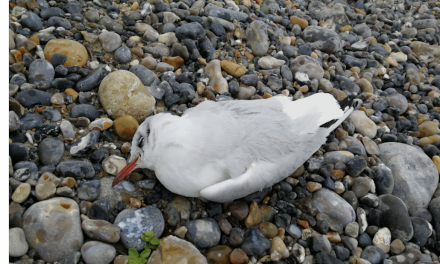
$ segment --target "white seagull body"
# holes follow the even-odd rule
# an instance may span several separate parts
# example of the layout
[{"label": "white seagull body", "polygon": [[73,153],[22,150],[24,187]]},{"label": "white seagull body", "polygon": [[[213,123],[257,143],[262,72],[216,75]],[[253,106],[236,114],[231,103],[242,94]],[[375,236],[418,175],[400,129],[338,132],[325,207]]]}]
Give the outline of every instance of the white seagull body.
[{"label": "white seagull body", "polygon": [[325,143],[329,133],[342,123],[354,109],[346,100],[341,106],[332,95],[321,93],[296,101],[284,96],[278,96],[267,99],[246,101],[240,100],[218,102],[206,101],[193,108],[189,109],[180,117],[169,114],[160,114],[147,118],[139,127],[133,139],[130,159],[131,163],[125,167],[115,179],[114,184],[120,183],[134,168],[147,168],[155,171],[156,176],[165,187],[174,193],[190,197],[200,197],[217,202],[225,202],[240,198],[274,184],[288,177]]}]

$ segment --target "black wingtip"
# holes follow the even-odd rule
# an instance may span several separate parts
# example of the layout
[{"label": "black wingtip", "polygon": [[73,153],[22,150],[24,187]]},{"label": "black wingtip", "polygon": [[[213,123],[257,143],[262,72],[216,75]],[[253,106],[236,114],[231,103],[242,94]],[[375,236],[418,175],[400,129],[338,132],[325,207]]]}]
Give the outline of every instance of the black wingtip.
[{"label": "black wingtip", "polygon": [[340,106],[340,107],[344,112],[347,107],[352,107],[353,105],[353,104],[355,97],[353,95],[349,95],[351,96],[348,96],[342,100],[338,102]]},{"label": "black wingtip", "polygon": [[[356,107],[356,105],[354,105],[354,101],[355,97],[353,95],[349,95],[351,96],[348,96],[342,100],[338,102],[340,106],[340,107],[344,112],[350,108],[351,107]],[[337,119],[333,119],[321,125],[320,127],[327,128],[329,128],[339,120]],[[348,109],[347,108],[348,106]]]}]

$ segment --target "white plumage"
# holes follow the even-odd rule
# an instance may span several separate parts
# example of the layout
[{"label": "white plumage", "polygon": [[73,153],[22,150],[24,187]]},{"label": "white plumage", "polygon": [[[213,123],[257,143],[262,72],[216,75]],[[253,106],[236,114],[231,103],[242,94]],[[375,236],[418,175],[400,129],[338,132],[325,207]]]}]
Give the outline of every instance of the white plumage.
[{"label": "white plumage", "polygon": [[240,198],[274,184],[289,176],[326,142],[326,138],[352,111],[354,107],[348,106],[343,109],[331,94],[319,93],[306,98],[294,101],[290,98],[282,96],[273,97],[269,99],[244,101],[240,100],[218,102],[206,101],[195,107],[188,110],[180,117],[169,114],[160,114],[147,118],[139,127],[133,139],[130,159],[131,163],[125,171],[116,177],[115,183],[120,181],[136,168],[147,168],[154,170],[159,181],[172,192],[189,197],[203,197],[211,201],[224,202]]}]

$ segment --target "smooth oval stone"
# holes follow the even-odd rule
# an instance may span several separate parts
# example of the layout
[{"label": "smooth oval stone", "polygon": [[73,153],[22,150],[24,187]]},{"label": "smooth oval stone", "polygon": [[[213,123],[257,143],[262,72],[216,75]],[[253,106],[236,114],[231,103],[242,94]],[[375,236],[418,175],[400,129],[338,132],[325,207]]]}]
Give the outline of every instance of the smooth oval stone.
[{"label": "smooth oval stone", "polygon": [[334,192],[324,188],[314,193],[312,200],[313,205],[317,208],[319,212],[327,215],[337,220],[344,226],[351,222],[355,220],[356,216],[352,206],[346,201]]},{"label": "smooth oval stone", "polygon": [[92,121],[100,117],[97,109],[91,105],[87,104],[77,104],[79,105],[75,105],[71,110],[70,116],[73,118],[83,117],[87,117],[88,119]]},{"label": "smooth oval stone", "polygon": [[[150,231],[154,232],[155,237],[160,237],[163,231],[165,226],[165,222],[161,212],[155,207],[151,206],[147,206],[140,209],[126,209],[119,213],[114,222],[115,225],[121,229],[121,240],[125,247],[130,248],[134,248],[137,250],[143,250],[144,245],[146,245],[145,241],[141,240],[141,237],[145,231],[149,232]],[[131,224],[133,223],[138,223],[135,225]]]},{"label": "smooth oval stone", "polygon": [[120,231],[119,227],[108,222],[109,221],[101,220],[87,219],[82,222],[81,226],[86,235],[92,239],[103,241],[109,243],[114,243],[120,240]]},{"label": "smooth oval stone", "polygon": [[381,222],[382,226],[387,227],[391,232],[391,234],[394,239],[397,238],[405,242],[409,241],[413,235],[413,228],[411,220],[408,213],[407,207],[403,201],[399,198],[392,195],[387,194],[379,196],[379,204],[377,207],[378,210],[382,212]]},{"label": "smooth oval stone", "polygon": [[17,227],[9,229],[9,256],[12,257],[20,257],[24,255],[28,251],[29,247],[29,246],[25,238],[25,234],[22,228]]},{"label": "smooth oval stone", "polygon": [[29,68],[29,83],[34,84],[35,84],[38,89],[44,89],[42,90],[49,88],[53,79],[55,75],[55,71],[53,67],[47,60],[37,59],[32,62]]},{"label": "smooth oval stone", "polygon": [[189,221],[186,225],[187,228],[186,239],[192,243],[199,248],[207,248],[217,246],[220,240],[221,234],[220,229],[217,223],[214,219],[210,218],[206,218],[204,219],[200,219]]},{"label": "smooth oval stone", "polygon": [[419,207],[423,208],[427,208],[433,194],[439,181],[439,173],[434,163],[421,149],[401,143],[390,143],[384,143],[379,145],[381,152],[381,160],[392,170],[394,178],[394,188],[392,194],[398,197],[406,204],[409,212],[416,211]]},{"label": "smooth oval stone", "polygon": [[62,141],[57,138],[50,137],[52,138],[46,138],[42,140],[39,144],[38,149],[38,155],[43,165],[53,165],[55,166],[62,160],[64,152],[64,145]]},{"label": "smooth oval stone", "polygon": [[43,27],[42,21],[38,15],[32,12],[25,12],[21,17],[21,22],[24,26],[28,28],[32,31],[38,31],[42,29]]},{"label": "smooth oval stone", "polygon": [[91,163],[87,161],[73,160],[67,160],[60,162],[56,168],[56,170],[64,177],[71,177],[76,179],[91,178],[95,175],[95,171]]},{"label": "smooth oval stone", "polygon": [[80,224],[81,224],[79,208],[77,203],[71,199],[58,197],[36,203],[27,209],[23,215],[23,228],[25,232],[26,238],[29,243],[30,247],[36,249],[40,257],[47,262],[52,262],[61,261],[63,258],[71,253],[79,250],[83,243],[83,235]]},{"label": "smooth oval stone", "polygon": [[115,258],[116,254],[116,249],[112,246],[108,244],[97,241],[87,241],[81,248],[81,255],[84,260],[87,264],[107,264],[109,263]]}]

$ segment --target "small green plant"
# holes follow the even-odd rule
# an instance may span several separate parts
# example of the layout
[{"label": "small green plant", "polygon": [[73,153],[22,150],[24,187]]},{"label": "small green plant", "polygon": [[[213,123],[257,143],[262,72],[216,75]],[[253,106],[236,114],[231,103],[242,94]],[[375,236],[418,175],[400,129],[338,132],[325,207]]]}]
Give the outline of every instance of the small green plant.
[{"label": "small green plant", "polygon": [[145,231],[143,235],[142,234],[141,239],[147,243],[144,247],[144,249],[139,255],[139,253],[136,249],[132,248],[129,249],[129,253],[128,264],[144,264],[147,262],[152,250],[156,249],[157,245],[159,245],[160,241],[155,236],[154,238],[154,233],[153,231],[147,232]]}]

